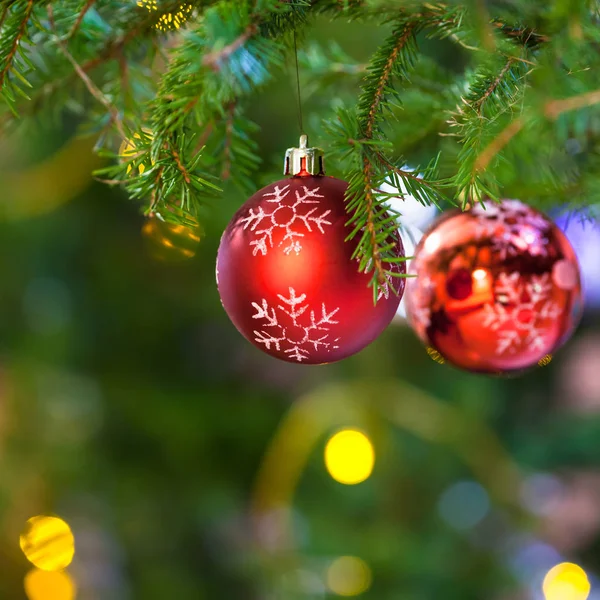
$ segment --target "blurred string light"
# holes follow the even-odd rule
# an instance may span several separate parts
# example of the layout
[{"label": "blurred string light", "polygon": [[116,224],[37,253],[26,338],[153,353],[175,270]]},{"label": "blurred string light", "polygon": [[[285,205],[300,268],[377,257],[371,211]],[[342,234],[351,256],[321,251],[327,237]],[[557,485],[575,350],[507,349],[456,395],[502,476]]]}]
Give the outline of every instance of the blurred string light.
[{"label": "blurred string light", "polygon": [[20,546],[26,557],[33,565],[44,571],[58,571],[67,567],[72,561],[75,550],[75,543],[73,534],[68,524],[60,518],[45,516],[38,516],[28,519],[25,531],[20,535]]},{"label": "blurred string light", "polygon": [[[155,28],[164,32],[166,31],[179,29],[188,19],[193,8],[190,4],[184,2],[176,11],[162,14],[155,25]],[[158,4],[157,0],[137,0],[137,5],[151,12],[158,10]]]},{"label": "blurred string light", "polygon": [[179,29],[187,20],[189,17],[193,7],[188,4],[183,4],[175,13],[166,13],[161,16],[155,26],[159,30],[163,32]]},{"label": "blurred string light", "polygon": [[342,484],[353,485],[365,481],[372,473],[375,460],[375,453],[372,443],[364,433],[353,429],[344,429],[331,437],[328,441],[325,448],[325,465],[332,478]]},{"label": "blurred string light", "polygon": [[33,569],[25,575],[24,586],[25,592],[29,600],[74,600],[76,596],[76,587],[71,577],[65,571],[58,571],[50,572],[38,569]]},{"label": "blurred string light", "polygon": [[443,356],[435,349],[431,347],[427,347],[426,350],[427,354],[429,355],[431,359],[440,364],[444,364],[446,362]]},{"label": "blurred string light", "polygon": [[585,571],[577,565],[572,563],[561,563],[550,570],[547,574],[543,582],[543,592],[546,600],[587,600],[591,591],[591,585]]},{"label": "blurred string light", "polygon": [[343,556],[334,560],[330,565],[327,571],[326,582],[330,591],[339,596],[350,597],[359,595],[365,592],[371,587],[372,581],[372,575],[371,570],[367,564],[361,559],[353,556]]},{"label": "blurred string light", "polygon": [[147,219],[142,228],[142,235],[145,240],[149,254],[156,260],[167,262],[175,262],[184,260],[194,257],[203,234],[202,228],[196,219],[186,215],[186,224],[167,222],[159,214]]},{"label": "blurred string light", "polygon": [[489,497],[486,491],[480,484],[470,481],[465,481],[454,484],[443,493],[438,504],[438,511],[442,519],[452,528],[459,531],[463,531],[471,529],[481,522],[485,518],[489,511],[490,507]]}]

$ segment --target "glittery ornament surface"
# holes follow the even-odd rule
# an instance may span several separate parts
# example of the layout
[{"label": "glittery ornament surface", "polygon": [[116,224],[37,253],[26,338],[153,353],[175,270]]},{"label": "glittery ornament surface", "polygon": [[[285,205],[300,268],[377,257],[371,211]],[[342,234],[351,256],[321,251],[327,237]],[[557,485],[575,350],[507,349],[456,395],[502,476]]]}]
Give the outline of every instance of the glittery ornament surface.
[{"label": "glittery ornament surface", "polygon": [[582,300],[579,267],[575,253],[568,240],[555,224],[541,213],[516,200],[506,200],[499,204],[489,202],[484,206],[478,205],[468,212],[452,211],[442,216],[429,230],[420,242],[410,269],[417,277],[409,280],[405,297],[409,319],[418,336],[456,366],[476,372],[502,373],[522,370],[535,365],[547,355],[553,353],[569,337],[579,320],[582,310]]},{"label": "glittery ornament surface", "polygon": [[[344,194],[348,184],[335,178],[322,176],[291,177],[265,187],[248,200],[234,216],[223,235],[217,259],[217,280],[223,306],[239,331],[254,345],[271,355],[286,361],[307,364],[317,364],[337,361],[359,351],[375,339],[392,320],[404,289],[404,279],[390,277],[380,291],[378,302],[374,306],[372,289],[369,285],[373,273],[358,273],[358,263],[352,256],[358,240],[344,241],[352,229],[345,225],[349,218],[345,209]],[[386,266],[399,273],[405,272],[404,262]],[[404,256],[400,237],[394,240],[397,256]]]}]

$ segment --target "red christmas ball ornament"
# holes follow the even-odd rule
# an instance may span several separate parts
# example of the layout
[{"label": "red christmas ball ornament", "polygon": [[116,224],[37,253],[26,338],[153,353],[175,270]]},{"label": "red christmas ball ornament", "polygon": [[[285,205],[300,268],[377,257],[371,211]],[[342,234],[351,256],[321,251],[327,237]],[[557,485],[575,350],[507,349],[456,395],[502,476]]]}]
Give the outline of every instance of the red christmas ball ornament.
[{"label": "red christmas ball ornament", "polygon": [[505,200],[500,203],[479,204],[466,212],[450,211],[436,221],[417,246],[410,270],[418,276],[408,281],[405,299],[408,317],[414,330],[421,339],[457,367],[474,372],[493,374],[517,372],[533,366],[564,343],[578,324],[582,311],[582,296],[579,264],[574,250],[564,234],[547,216],[516,200]]},{"label": "red christmas ball ornament", "polygon": [[[349,220],[344,197],[348,183],[324,175],[322,150],[307,147],[306,136],[302,136],[300,146],[287,151],[285,174],[291,177],[269,185],[255,193],[235,214],[222,236],[217,259],[217,284],[223,306],[234,325],[255,346],[272,356],[286,361],[305,364],[322,364],[340,360],[358,352],[380,335],[393,318],[404,290],[404,279],[390,276],[380,291],[377,303],[372,302],[371,274],[359,272],[357,259],[352,257],[358,243],[357,239],[345,241],[351,230],[346,224]],[[383,264],[391,271],[405,274],[405,264],[401,263]],[[404,257],[401,239],[393,239],[396,257]]]}]

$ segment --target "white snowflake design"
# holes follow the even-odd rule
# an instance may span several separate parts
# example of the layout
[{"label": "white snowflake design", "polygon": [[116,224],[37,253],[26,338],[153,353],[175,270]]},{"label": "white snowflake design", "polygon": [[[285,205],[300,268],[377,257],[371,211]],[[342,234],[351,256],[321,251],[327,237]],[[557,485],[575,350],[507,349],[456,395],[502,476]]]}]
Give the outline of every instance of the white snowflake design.
[{"label": "white snowflake design", "polygon": [[274,247],[273,235],[276,230],[281,229],[286,233],[277,246],[286,246],[283,250],[286,255],[294,252],[298,255],[302,248],[299,238],[305,237],[303,232],[299,229],[299,225],[303,225],[309,233],[314,225],[321,233],[325,233],[324,226],[333,224],[326,219],[331,211],[327,210],[318,215],[319,207],[315,206],[304,212],[300,209],[304,205],[318,205],[324,196],[318,193],[319,187],[313,189],[303,186],[302,191],[296,190],[294,195],[290,196],[290,184],[283,187],[275,186],[274,191],[264,194],[265,201],[274,205],[272,211],[265,211],[262,205],[255,210],[251,208],[247,217],[243,218],[240,222],[244,224],[244,230],[249,229],[255,233],[255,239],[250,242],[255,257],[258,253],[266,256],[268,249]]},{"label": "white snowflake design", "polygon": [[[252,318],[262,320],[263,330],[254,330],[256,342],[264,345],[267,350],[274,348],[278,351],[282,349],[291,359],[301,362],[310,358],[312,350],[316,351],[322,348],[328,350],[340,348],[337,344],[340,338],[330,339],[330,325],[339,323],[333,318],[340,309],[335,307],[330,313],[322,303],[320,313],[310,309],[306,294],[298,295],[294,288],[289,287],[289,297],[278,294],[278,298],[283,303],[274,308],[269,306],[268,300],[262,299],[261,304],[252,302],[252,306],[257,312]],[[291,318],[292,326],[286,326],[280,323],[278,316],[278,311]]]},{"label": "white snowflake design", "polygon": [[547,256],[548,240],[543,234],[550,228],[551,224],[544,216],[518,200],[505,200],[500,204],[488,203],[485,208],[479,203],[471,211],[476,217],[476,234],[478,239],[490,238],[492,245],[492,249],[498,253],[501,260],[505,260],[511,256],[515,256],[522,252],[526,251],[535,256]]},{"label": "white snowflake design", "polygon": [[[524,349],[528,351],[541,351],[545,349],[544,337],[548,328],[541,323],[556,320],[562,313],[561,309],[553,302],[549,298],[552,288],[552,284],[549,273],[537,276],[533,276],[527,281],[522,281],[521,275],[517,272],[509,273],[502,273],[498,276],[494,288],[495,303],[484,305],[485,317],[482,326],[498,332],[498,339],[496,353],[500,355],[505,353],[514,354],[518,351]],[[525,332],[526,336],[521,340],[521,335]]]}]

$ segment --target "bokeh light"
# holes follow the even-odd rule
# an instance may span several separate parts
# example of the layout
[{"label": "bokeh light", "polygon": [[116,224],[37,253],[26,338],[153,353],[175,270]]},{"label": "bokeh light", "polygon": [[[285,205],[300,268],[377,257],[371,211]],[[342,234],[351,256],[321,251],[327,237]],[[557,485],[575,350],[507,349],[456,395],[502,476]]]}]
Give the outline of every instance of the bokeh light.
[{"label": "bokeh light", "polygon": [[57,571],[51,572],[38,569],[33,569],[25,575],[24,585],[25,591],[29,600],[74,600],[76,595],[76,587],[70,576],[65,571]]},{"label": "bokeh light", "polygon": [[444,364],[446,362],[444,358],[435,348],[431,347],[427,347],[426,350],[427,354],[429,355],[431,359],[440,364]]},{"label": "bokeh light", "polygon": [[137,0],[137,6],[145,8],[150,11],[154,11],[158,9],[158,5],[157,0]]},{"label": "bokeh light", "polygon": [[332,436],[326,444],[325,453],[325,465],[332,478],[340,483],[351,485],[363,482],[371,475],[375,460],[375,453],[372,443],[364,433],[353,429],[345,429]]},{"label": "bokeh light", "polygon": [[550,570],[547,574],[543,583],[543,592],[546,600],[587,600],[590,594],[591,589],[591,585],[585,572],[582,568],[575,564],[571,563],[561,563]]},{"label": "bokeh light", "polygon": [[350,556],[344,556],[336,559],[331,563],[327,571],[327,585],[331,592],[339,596],[349,597],[359,595],[365,592],[370,588],[372,581],[372,575],[371,570],[367,564],[359,558]]},{"label": "bokeh light", "polygon": [[156,29],[164,32],[166,31],[179,29],[187,20],[193,8],[190,4],[183,4],[176,12],[163,14],[155,25]]},{"label": "bokeh light", "polygon": [[482,521],[489,512],[490,504],[488,495],[486,491],[480,484],[470,481],[463,481],[453,485],[444,492],[441,497],[438,504],[438,510],[441,517],[452,528],[460,531],[464,531],[472,528]]},{"label": "bokeh light", "polygon": [[149,254],[157,260],[167,262],[176,262],[194,257],[199,243],[202,237],[202,229],[198,222],[188,217],[188,224],[179,224],[165,221],[158,217],[149,217],[142,227],[142,235],[146,243]]},{"label": "bokeh light", "polygon": [[58,571],[68,566],[72,561],[75,550],[75,544],[74,537],[70,528],[66,522],[59,518],[46,516],[37,516],[28,520],[26,528],[20,537],[20,546],[26,557],[33,565],[45,571]]}]

